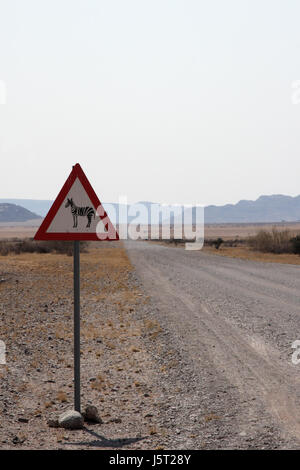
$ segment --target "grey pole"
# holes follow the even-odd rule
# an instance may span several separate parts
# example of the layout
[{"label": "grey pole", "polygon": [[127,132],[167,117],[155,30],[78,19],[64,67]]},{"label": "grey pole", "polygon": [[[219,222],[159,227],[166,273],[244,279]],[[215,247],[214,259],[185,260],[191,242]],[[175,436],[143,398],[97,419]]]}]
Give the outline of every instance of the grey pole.
[{"label": "grey pole", "polygon": [[80,400],[80,241],[76,240],[74,242],[74,250],[73,254],[74,260],[74,398],[75,410],[80,413],[81,409]]}]

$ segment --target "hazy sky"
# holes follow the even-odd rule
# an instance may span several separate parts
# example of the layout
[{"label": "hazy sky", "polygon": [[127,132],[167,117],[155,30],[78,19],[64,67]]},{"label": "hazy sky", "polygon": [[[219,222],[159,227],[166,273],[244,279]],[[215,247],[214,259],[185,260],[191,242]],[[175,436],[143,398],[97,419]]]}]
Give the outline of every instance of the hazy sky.
[{"label": "hazy sky", "polygon": [[6,102],[0,105],[0,197],[54,199],[74,164],[80,163],[101,200],[113,202],[124,193],[130,201],[146,200],[173,203],[221,204],[246,199],[254,199],[263,194],[300,194],[300,104],[292,104],[292,83],[300,78],[300,0],[16,0],[0,0],[0,83],[6,87]]}]

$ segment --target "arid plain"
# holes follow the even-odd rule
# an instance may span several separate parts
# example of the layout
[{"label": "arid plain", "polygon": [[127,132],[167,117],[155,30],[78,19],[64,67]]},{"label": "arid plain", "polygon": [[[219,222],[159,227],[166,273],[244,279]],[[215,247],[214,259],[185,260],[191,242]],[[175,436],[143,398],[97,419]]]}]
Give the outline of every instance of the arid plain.
[{"label": "arid plain", "polygon": [[[94,242],[89,244],[87,253],[81,253],[81,323],[82,403],[96,405],[102,420],[102,424],[86,424],[83,430],[72,431],[48,427],[48,420],[73,407],[73,296],[72,257],[64,254],[23,253],[0,256],[0,337],[6,344],[6,365],[0,365],[0,403],[1,409],[0,448],[41,449],[116,448],[133,449],[298,448],[300,437],[297,421],[298,368],[291,363],[291,343],[298,338],[298,292],[297,275],[299,255],[281,255],[290,258],[280,262],[280,255],[270,254],[270,263],[254,261],[257,254],[249,251],[249,258],[234,260],[227,257],[243,258],[242,248],[206,247],[200,252],[187,252],[182,247],[166,246],[159,243],[129,242]],[[206,236],[227,238],[246,237],[257,232],[257,226],[220,226],[206,227]],[[1,238],[30,237],[35,233],[36,227],[19,227],[0,228]],[[277,257],[278,268],[274,268],[272,257]],[[298,226],[291,224],[288,228],[297,232]]]}]

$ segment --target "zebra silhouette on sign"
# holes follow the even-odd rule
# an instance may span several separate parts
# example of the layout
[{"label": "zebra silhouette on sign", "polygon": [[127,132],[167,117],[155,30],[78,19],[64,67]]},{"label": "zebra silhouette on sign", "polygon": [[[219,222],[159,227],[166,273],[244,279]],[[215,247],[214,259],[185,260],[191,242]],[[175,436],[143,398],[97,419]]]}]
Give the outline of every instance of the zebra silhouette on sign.
[{"label": "zebra silhouette on sign", "polygon": [[84,207],[79,207],[74,203],[72,197],[71,199],[67,198],[67,201],[65,205],[66,208],[70,206],[71,206],[71,211],[73,218],[73,228],[76,228],[78,224],[78,216],[86,216],[88,220],[87,226],[85,227],[90,227],[91,221],[93,216],[95,219],[95,212],[93,208],[88,206]]}]

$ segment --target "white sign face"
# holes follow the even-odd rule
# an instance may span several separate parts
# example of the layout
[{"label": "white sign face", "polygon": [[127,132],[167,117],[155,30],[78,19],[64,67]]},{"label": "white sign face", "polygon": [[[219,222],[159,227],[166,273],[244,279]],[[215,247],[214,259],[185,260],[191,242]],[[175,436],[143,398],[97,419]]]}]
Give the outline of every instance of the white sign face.
[{"label": "white sign face", "polygon": [[93,206],[91,201],[79,178],[76,178],[71,188],[67,194],[63,203],[59,208],[48,228],[46,233],[105,233],[104,225],[97,213],[97,208]]}]

